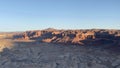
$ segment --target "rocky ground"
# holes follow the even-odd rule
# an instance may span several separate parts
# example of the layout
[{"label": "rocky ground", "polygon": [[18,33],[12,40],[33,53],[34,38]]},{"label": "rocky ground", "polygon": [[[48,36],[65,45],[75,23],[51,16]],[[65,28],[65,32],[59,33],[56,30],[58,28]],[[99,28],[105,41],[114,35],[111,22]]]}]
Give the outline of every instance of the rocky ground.
[{"label": "rocky ground", "polygon": [[[66,42],[62,43],[56,43],[45,41],[44,43],[43,41],[41,42],[41,39],[38,40],[38,38],[43,38],[42,40],[43,40],[47,39],[45,37],[50,39],[56,36],[57,37],[59,36],[53,35],[50,37],[52,35],[48,35],[48,34],[45,36],[45,34],[39,35],[39,32],[36,34],[33,33],[33,35],[28,36],[28,34],[25,37],[25,34],[21,33],[22,34],[13,35],[13,38],[7,38],[5,37],[0,39],[4,39],[4,42],[8,43],[8,44],[0,44],[0,46],[9,46],[9,44],[9,43],[12,44],[11,48],[9,47],[4,47],[2,52],[2,50],[1,49],[0,56],[0,68],[120,68],[120,50],[119,41],[119,37],[118,33],[115,34],[114,33],[114,30],[112,35],[108,33],[104,35],[100,35],[99,38],[95,35],[96,36],[91,35],[91,34],[84,37],[85,36],[79,36],[80,39],[83,39],[77,42],[82,43],[84,44],[71,44],[71,40],[69,45],[67,41],[67,44]],[[65,34],[67,34],[59,39],[63,39],[65,36],[70,38],[69,39],[69,40],[74,37],[76,37],[77,36],[70,37],[72,36],[65,33]],[[87,41],[88,43],[88,40],[93,40],[95,41],[90,41],[88,45]],[[0,43],[3,42],[3,40],[0,40]],[[105,40],[99,40],[97,39],[102,39],[101,38]],[[57,35],[62,33],[57,32],[59,33]],[[24,38],[29,37],[26,39]],[[113,38],[113,34],[114,34],[114,36]],[[17,38],[17,39],[15,38],[16,36]],[[116,31],[118,32],[120,31]],[[31,32],[27,32],[29,33]],[[54,41],[53,39],[52,41]],[[73,32],[74,34],[74,31]],[[105,31],[104,32],[105,34]],[[83,41],[85,42],[82,42]],[[90,43],[91,42],[93,43]],[[98,45],[95,45],[96,44]]]},{"label": "rocky ground", "polygon": [[69,46],[67,45],[56,44],[44,43],[26,42],[18,42],[20,43],[15,45],[17,46],[13,46],[15,47],[11,49],[5,48],[0,54],[0,68],[120,68],[120,53],[115,53],[115,52],[108,49],[104,49],[102,48],[89,46],[89,47],[84,46],[70,45]]}]

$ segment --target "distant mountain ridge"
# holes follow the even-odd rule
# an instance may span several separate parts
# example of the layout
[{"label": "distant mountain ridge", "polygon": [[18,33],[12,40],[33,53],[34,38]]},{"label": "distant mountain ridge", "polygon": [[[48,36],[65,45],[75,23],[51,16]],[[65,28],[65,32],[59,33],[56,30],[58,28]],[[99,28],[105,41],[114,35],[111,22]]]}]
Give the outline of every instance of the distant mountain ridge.
[{"label": "distant mountain ridge", "polygon": [[51,31],[56,30],[58,29],[50,28],[46,28],[48,29],[43,29],[46,30]]}]

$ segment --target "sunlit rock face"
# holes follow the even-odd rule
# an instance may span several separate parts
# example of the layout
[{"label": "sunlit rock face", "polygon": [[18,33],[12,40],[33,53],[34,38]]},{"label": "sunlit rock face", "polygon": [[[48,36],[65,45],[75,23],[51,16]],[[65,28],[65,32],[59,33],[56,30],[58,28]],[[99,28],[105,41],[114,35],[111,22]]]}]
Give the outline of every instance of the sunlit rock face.
[{"label": "sunlit rock face", "polygon": [[4,48],[6,48],[10,49],[14,47],[14,43],[11,39],[13,38],[13,34],[15,33],[10,34],[12,33],[0,33],[0,52],[2,52]]},{"label": "sunlit rock face", "polygon": [[4,48],[6,48],[11,49],[14,45],[12,41],[3,39],[0,39],[0,52],[2,52]]}]

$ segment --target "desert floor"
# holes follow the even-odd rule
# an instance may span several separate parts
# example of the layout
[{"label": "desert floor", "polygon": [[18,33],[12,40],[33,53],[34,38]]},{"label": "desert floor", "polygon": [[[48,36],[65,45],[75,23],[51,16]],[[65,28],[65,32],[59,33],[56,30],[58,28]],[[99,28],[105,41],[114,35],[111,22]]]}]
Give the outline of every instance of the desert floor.
[{"label": "desert floor", "polygon": [[0,42],[0,68],[120,68],[120,54],[119,52],[115,50],[116,51],[107,48],[103,48],[98,46],[87,46],[71,45],[59,44],[45,43],[37,42],[33,40],[27,40],[29,41],[21,40],[14,40],[10,39],[10,35],[8,39],[8,37],[1,37]]}]

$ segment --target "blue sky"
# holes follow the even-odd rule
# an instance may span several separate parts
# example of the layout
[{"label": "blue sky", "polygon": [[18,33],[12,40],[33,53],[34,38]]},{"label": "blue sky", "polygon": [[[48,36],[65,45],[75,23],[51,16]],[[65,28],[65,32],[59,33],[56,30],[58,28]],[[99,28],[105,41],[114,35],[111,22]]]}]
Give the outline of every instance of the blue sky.
[{"label": "blue sky", "polygon": [[0,31],[21,31],[32,30],[36,30],[48,28],[50,27],[60,29],[90,29],[94,28],[105,29],[120,29],[120,0],[0,0]]}]

